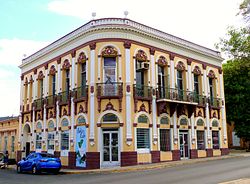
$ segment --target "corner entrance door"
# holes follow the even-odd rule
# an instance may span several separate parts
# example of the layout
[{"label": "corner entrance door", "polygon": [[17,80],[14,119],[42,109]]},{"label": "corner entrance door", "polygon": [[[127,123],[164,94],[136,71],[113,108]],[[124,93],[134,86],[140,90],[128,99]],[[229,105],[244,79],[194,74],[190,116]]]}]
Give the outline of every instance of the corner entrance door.
[{"label": "corner entrance door", "polygon": [[180,155],[182,159],[188,159],[189,157],[189,153],[188,138],[188,132],[181,132],[179,133],[180,147]]},{"label": "corner entrance door", "polygon": [[26,142],[25,152],[26,158],[30,153],[30,142]]},{"label": "corner entrance door", "polygon": [[119,165],[119,148],[118,131],[116,130],[103,130],[103,156],[102,154],[103,164],[101,165],[106,166],[112,166]]}]

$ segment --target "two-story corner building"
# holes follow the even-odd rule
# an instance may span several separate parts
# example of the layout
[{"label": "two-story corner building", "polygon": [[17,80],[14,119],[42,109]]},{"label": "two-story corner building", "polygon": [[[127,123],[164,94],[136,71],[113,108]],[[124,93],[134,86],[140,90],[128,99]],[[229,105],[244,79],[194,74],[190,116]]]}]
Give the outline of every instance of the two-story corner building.
[{"label": "two-story corner building", "polygon": [[5,117],[0,117],[0,152],[6,153],[6,151],[8,151],[9,157],[9,159],[14,160],[16,159],[17,150],[18,136],[18,131],[19,125],[18,127],[19,122],[19,118],[16,116],[9,116]]},{"label": "two-story corner building", "polygon": [[168,34],[128,19],[112,18],[104,18],[91,21],[54,42],[30,56],[24,59],[21,65],[21,107],[19,145],[18,159],[32,151],[46,152],[53,153],[61,158],[63,165],[72,168],[85,168],[90,169],[111,166],[126,166],[147,163],[224,155],[228,153],[222,67],[223,60],[218,52]]}]

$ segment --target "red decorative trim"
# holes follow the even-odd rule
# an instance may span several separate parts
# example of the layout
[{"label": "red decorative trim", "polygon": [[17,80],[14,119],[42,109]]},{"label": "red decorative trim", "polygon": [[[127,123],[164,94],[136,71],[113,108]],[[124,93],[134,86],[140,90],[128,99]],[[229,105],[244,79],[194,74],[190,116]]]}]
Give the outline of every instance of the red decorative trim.
[{"label": "red decorative trim", "polygon": [[193,68],[193,73],[196,75],[201,75],[201,71],[199,67],[197,66],[195,66],[194,70]]},{"label": "red decorative trim", "polygon": [[139,109],[139,112],[144,111],[142,112],[147,112],[146,109],[146,107],[144,103],[143,102]]},{"label": "red decorative trim", "polygon": [[180,60],[176,66],[176,69],[179,71],[184,71],[185,70],[185,66],[183,62],[181,61]]},{"label": "red decorative trim", "polygon": [[68,126],[69,131],[71,128],[71,126]]},{"label": "red decorative trim", "polygon": [[[117,38],[101,38],[103,39],[99,39],[93,40],[91,41],[78,46],[79,47],[76,47],[71,50],[60,55],[47,61],[46,63],[50,63],[56,60],[58,61],[58,57],[60,60],[60,58],[65,56],[71,53],[72,51],[73,50],[77,50],[82,48],[88,45],[94,41],[97,42],[106,42],[110,41],[123,42],[128,41],[126,42],[131,42],[131,44],[136,44],[140,46],[147,47],[151,47],[151,45],[146,44],[132,40]],[[160,48],[156,48],[156,50],[164,53],[169,54],[171,60],[173,60],[175,56],[182,57],[180,58],[187,59],[193,59],[186,56],[179,54],[168,51]],[[203,63],[205,62],[199,60],[195,60],[195,62],[202,64],[203,64],[206,66],[210,66],[216,68],[221,68],[217,66],[212,64],[207,63]],[[22,74],[24,75],[29,73],[33,70],[41,67],[45,64],[40,64],[42,65],[37,66],[34,68],[23,73]],[[60,64],[59,62],[58,64]]]},{"label": "red decorative trim", "polygon": [[125,152],[121,152],[121,165],[122,167],[129,166],[137,165],[137,152],[135,151],[127,151]]},{"label": "red decorative trim", "polygon": [[150,51],[150,55],[154,55],[155,53],[155,48],[151,47],[150,46],[149,53]]},{"label": "red decorative trim", "polygon": [[222,74],[222,68],[219,68],[218,70],[219,74]]},{"label": "red decorative trim", "polygon": [[126,49],[130,49],[131,46],[131,42],[129,41],[124,41],[124,48]]},{"label": "red decorative trim", "polygon": [[74,50],[71,52],[71,56],[74,58],[76,55],[76,50]]},{"label": "red decorative trim", "polygon": [[203,70],[206,70],[207,64],[205,63],[202,64]]},{"label": "red decorative trim", "polygon": [[133,127],[137,127],[137,123],[133,123]]},{"label": "red decorative trim", "polygon": [[137,55],[136,53],[135,59],[139,61],[147,61],[147,57],[146,53],[142,50],[138,50]]},{"label": "red decorative trim", "polygon": [[126,85],[126,89],[127,93],[130,93],[131,91],[131,86],[130,85]]},{"label": "red decorative trim", "polygon": [[37,68],[35,68],[34,71],[33,71],[36,76],[37,73]]},{"label": "red decorative trim", "polygon": [[187,64],[190,65],[192,64],[192,60],[191,59],[187,59]]},{"label": "red decorative trim", "polygon": [[49,73],[49,75],[55,75],[56,73],[56,69],[54,65],[53,64],[50,68]]},{"label": "red decorative trim", "polygon": [[97,123],[97,127],[101,127],[101,123]]},{"label": "red decorative trim", "polygon": [[84,52],[81,52],[78,57],[77,61],[79,62],[77,63],[82,63],[86,62],[87,58]]},{"label": "red decorative trim", "polygon": [[45,77],[42,71],[40,71],[37,78],[39,79],[37,80],[41,80]]},{"label": "red decorative trim", "polygon": [[152,128],[153,126],[153,124],[149,124],[149,127]]},{"label": "red decorative trim", "polygon": [[191,126],[189,124],[188,129],[191,129]]},{"label": "red decorative trim", "polygon": [[174,126],[172,125],[170,125],[170,128],[174,128]]},{"label": "red decorative trim", "polygon": [[61,57],[57,59],[57,64],[61,64]]},{"label": "red decorative trim", "polygon": [[89,44],[90,50],[95,50],[96,46],[96,42],[93,42]]},{"label": "red decorative trim", "polygon": [[111,110],[118,111],[116,110],[115,110],[113,104],[109,101],[106,106],[106,107],[103,111]]},{"label": "red decorative trim", "polygon": [[113,47],[112,46],[109,46],[105,47],[102,51],[101,55],[103,56],[101,57],[116,57],[118,54],[117,50]]},{"label": "red decorative trim", "polygon": [[162,66],[166,66],[167,65],[167,61],[165,57],[164,56],[160,56],[158,60],[157,59],[157,64]]},{"label": "red decorative trim", "polygon": [[71,67],[70,63],[68,59],[64,60],[63,64],[62,69],[67,70]]},{"label": "red decorative trim", "polygon": [[90,88],[90,92],[93,93],[94,93],[94,86],[91,86]]},{"label": "red decorative trim", "polygon": [[160,124],[157,124],[157,128],[160,128]]},{"label": "red decorative trim", "polygon": [[170,60],[172,60],[173,61],[175,57],[175,54],[171,53],[169,54]]},{"label": "red decorative trim", "polygon": [[124,126],[124,123],[119,123],[119,126],[122,127]]},{"label": "red decorative trim", "polygon": [[58,127],[58,130],[61,131],[61,127]]}]

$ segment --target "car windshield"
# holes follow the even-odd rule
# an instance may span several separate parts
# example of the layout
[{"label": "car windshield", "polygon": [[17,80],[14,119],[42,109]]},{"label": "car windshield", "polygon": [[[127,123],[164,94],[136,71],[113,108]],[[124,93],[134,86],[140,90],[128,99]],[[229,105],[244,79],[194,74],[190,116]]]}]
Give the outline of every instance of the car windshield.
[{"label": "car windshield", "polygon": [[41,155],[40,153],[41,157],[45,158],[43,157],[50,158],[55,158],[55,156],[51,154],[46,153],[41,153]]}]

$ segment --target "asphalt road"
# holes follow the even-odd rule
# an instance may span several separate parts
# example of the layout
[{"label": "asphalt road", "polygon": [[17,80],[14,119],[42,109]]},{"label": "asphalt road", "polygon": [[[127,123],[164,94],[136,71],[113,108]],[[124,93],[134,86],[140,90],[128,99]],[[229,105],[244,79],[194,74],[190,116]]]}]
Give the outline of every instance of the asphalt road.
[{"label": "asphalt road", "polygon": [[240,157],[237,158],[209,161],[201,163],[197,163],[186,165],[176,166],[171,168],[157,169],[144,171],[132,172],[121,173],[99,174],[83,174],[65,175],[61,174],[57,175],[49,174],[36,175],[28,174],[18,174],[13,170],[0,170],[0,184],[59,184],[112,184],[116,183],[121,184],[185,184],[212,184],[229,181],[242,178],[250,178],[250,157]]}]

